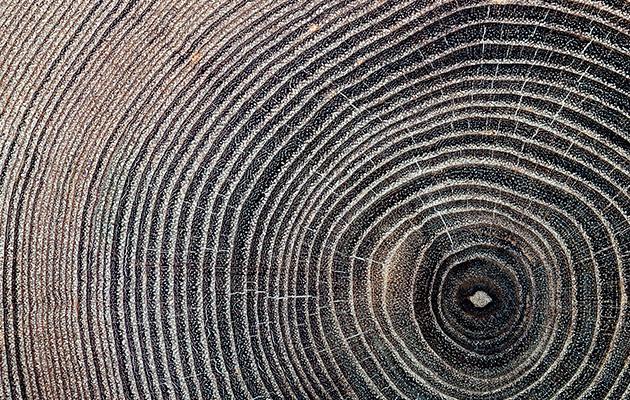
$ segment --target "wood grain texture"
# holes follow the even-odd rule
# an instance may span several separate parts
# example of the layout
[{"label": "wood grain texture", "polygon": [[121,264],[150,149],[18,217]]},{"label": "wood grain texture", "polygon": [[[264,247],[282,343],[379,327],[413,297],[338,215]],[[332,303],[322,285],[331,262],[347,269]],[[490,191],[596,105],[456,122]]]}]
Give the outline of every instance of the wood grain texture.
[{"label": "wood grain texture", "polygon": [[0,399],[617,399],[630,399],[630,5],[629,1],[526,0],[241,0],[7,0],[0,3]]}]

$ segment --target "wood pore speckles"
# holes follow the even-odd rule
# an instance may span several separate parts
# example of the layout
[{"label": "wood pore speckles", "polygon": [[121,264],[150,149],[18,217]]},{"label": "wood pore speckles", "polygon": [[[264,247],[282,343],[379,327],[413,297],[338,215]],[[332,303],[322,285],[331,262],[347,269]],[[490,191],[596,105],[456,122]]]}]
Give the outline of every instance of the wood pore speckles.
[{"label": "wood pore speckles", "polygon": [[628,317],[630,245],[630,88],[630,7],[623,1],[544,0],[376,1],[209,1],[26,1],[0,3],[0,304],[0,399],[626,399],[630,397],[630,323]]}]

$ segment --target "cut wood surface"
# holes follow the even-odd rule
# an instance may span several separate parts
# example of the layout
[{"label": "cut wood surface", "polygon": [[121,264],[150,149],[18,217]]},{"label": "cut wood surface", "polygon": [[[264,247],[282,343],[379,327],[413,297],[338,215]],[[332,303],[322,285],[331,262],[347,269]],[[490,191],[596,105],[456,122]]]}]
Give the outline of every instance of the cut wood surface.
[{"label": "cut wood surface", "polygon": [[481,399],[630,399],[630,1],[534,0],[237,0],[0,0],[0,399]]}]

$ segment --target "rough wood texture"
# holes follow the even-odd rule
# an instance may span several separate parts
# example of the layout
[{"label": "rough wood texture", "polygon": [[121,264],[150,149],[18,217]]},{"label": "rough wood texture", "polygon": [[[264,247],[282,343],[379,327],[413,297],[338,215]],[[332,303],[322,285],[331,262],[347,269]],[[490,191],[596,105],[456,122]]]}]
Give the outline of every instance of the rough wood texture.
[{"label": "rough wood texture", "polygon": [[629,1],[519,0],[386,1],[288,0],[226,1],[222,0],[7,0],[0,3],[0,399],[401,399],[630,399],[630,200],[630,5]]}]

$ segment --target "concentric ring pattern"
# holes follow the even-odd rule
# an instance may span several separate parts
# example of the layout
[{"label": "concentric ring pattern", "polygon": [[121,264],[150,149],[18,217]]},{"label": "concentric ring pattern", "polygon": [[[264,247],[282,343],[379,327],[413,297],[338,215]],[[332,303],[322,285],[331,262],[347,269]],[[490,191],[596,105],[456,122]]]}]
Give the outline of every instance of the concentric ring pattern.
[{"label": "concentric ring pattern", "polygon": [[0,4],[0,241],[2,309],[0,316],[0,398],[5,399],[595,399],[630,399],[630,5],[627,1],[537,0],[350,1],[324,0],[185,1],[147,0],[53,0],[49,2],[13,0]]}]

